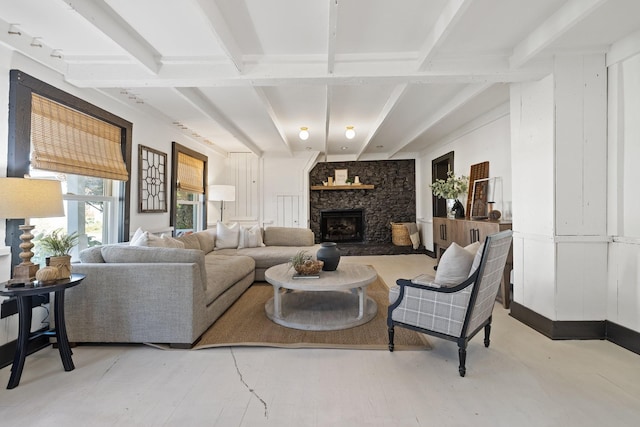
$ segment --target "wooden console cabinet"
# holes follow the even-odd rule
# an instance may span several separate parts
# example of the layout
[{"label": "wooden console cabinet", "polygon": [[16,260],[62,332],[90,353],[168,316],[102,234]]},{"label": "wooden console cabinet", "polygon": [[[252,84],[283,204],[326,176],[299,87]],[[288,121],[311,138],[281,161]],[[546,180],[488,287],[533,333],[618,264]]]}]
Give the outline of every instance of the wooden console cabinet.
[{"label": "wooden console cabinet", "polygon": [[[473,220],[463,219],[451,219],[443,217],[433,217],[433,227],[434,251],[439,261],[442,254],[450,244],[454,242],[463,247],[468,245],[477,241],[483,242],[486,236],[497,233],[501,231],[512,229],[512,223],[508,221]],[[501,287],[498,298],[505,308],[509,308],[510,302],[510,274],[513,264],[512,248],[508,256],[502,280]]]}]

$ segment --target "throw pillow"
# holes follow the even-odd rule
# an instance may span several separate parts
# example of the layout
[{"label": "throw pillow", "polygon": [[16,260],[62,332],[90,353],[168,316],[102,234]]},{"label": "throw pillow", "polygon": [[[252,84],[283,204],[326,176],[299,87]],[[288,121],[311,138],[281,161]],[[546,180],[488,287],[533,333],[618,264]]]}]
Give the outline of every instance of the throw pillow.
[{"label": "throw pillow", "polygon": [[140,237],[134,241],[130,242],[130,246],[156,247],[169,248],[179,248],[183,249],[185,247],[183,243],[172,238],[173,237],[165,236],[159,237],[147,231],[145,231]]},{"label": "throw pillow", "polygon": [[247,248],[252,248],[265,246],[263,242],[262,235],[262,231],[259,225],[255,225],[250,228],[244,227],[240,227],[239,241],[238,245],[238,249]]},{"label": "throw pillow", "polygon": [[228,226],[223,223],[219,221],[217,224],[216,233],[215,249],[234,249],[238,247],[239,237],[239,227],[237,223],[234,223]]},{"label": "throw pillow", "polygon": [[474,259],[474,255],[454,242],[447,249],[442,256],[439,263],[436,271],[435,282],[442,287],[450,287],[455,286],[463,282],[469,276],[469,272]]},{"label": "throw pillow", "polygon": [[470,269],[469,276],[473,274],[479,266],[480,264],[484,249],[484,245],[482,245],[476,252]]},{"label": "throw pillow", "polygon": [[138,244],[138,240],[141,239],[144,233],[144,230],[140,227],[138,227],[134,234],[131,238],[130,241],[130,245],[135,246],[141,246]]}]

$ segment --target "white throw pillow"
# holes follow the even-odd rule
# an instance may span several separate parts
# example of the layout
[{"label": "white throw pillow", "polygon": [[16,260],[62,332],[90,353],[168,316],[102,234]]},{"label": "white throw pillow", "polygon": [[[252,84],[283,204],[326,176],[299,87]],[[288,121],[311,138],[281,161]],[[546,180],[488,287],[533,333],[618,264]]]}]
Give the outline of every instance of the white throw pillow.
[{"label": "white throw pillow", "polygon": [[263,242],[262,235],[262,231],[259,225],[255,225],[249,228],[245,227],[240,227],[238,249],[247,248],[252,248],[265,246]]},{"label": "white throw pillow", "polygon": [[130,245],[133,246],[141,246],[136,242],[140,239],[141,239],[144,233],[144,230],[140,227],[139,226],[130,240]]},{"label": "white throw pillow", "polygon": [[472,275],[476,270],[479,267],[483,253],[484,249],[484,245],[483,245],[479,247],[479,248],[476,252],[470,270],[469,275]]},{"label": "white throw pillow", "polygon": [[458,285],[468,278],[474,256],[471,252],[464,249],[454,242],[447,249],[442,256],[439,263],[436,271],[435,282],[442,287],[450,287]]},{"label": "white throw pillow", "polygon": [[219,221],[217,224],[216,235],[215,249],[234,249],[238,247],[239,237],[239,227],[237,223],[234,223],[228,226]]}]

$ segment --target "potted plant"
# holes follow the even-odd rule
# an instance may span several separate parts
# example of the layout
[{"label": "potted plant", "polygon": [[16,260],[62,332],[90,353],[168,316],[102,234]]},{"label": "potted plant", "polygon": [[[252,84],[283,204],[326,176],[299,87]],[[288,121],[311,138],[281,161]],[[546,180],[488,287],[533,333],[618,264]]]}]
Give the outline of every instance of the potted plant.
[{"label": "potted plant", "polygon": [[296,272],[301,275],[307,275],[318,274],[323,266],[325,262],[313,260],[313,257],[305,250],[301,250],[288,260],[291,267],[293,267]]},{"label": "potted plant", "polygon": [[448,171],[446,180],[438,179],[430,185],[433,195],[439,198],[443,198],[447,200],[447,217],[452,218],[456,218],[453,209],[459,195],[468,191],[469,178],[465,176],[456,177],[452,171]]},{"label": "potted plant", "polygon": [[39,243],[43,251],[49,255],[46,259],[46,265],[57,268],[58,270],[58,279],[67,278],[71,277],[71,260],[70,251],[77,245],[79,237],[76,231],[67,235],[62,229],[58,229],[41,238]]}]

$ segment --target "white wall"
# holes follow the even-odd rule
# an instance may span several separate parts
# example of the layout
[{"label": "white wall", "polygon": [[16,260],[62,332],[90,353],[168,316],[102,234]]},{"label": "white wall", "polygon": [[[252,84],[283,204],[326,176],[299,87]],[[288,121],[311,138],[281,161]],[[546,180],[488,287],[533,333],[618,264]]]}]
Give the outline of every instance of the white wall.
[{"label": "white wall", "polygon": [[290,196],[299,198],[300,216],[299,227],[309,227],[309,172],[314,167],[318,155],[316,151],[298,152],[292,156],[283,157],[275,156],[264,156],[261,163],[262,175],[262,223],[266,226],[277,225],[279,215],[278,196]]},{"label": "white wall", "polygon": [[640,95],[640,52],[621,62],[610,66],[608,72],[608,104],[609,108],[608,133],[609,144],[608,161],[609,170],[608,175],[608,232],[614,240],[609,249],[609,265],[607,299],[607,319],[613,322],[631,329],[640,332],[640,200],[638,186],[640,179]]},{"label": "white wall", "polygon": [[[469,125],[469,130],[452,139],[435,143],[432,149],[423,152],[417,162],[423,182],[417,184],[421,202],[417,210],[417,218],[423,218],[423,228],[432,228],[432,199],[429,185],[432,181],[432,161],[437,158],[449,152],[454,151],[454,170],[456,175],[469,175],[471,165],[489,160],[489,177],[499,177],[496,195],[496,204],[494,208],[501,211],[504,219],[511,219],[512,208],[511,183],[511,150],[510,121],[509,116],[506,112],[495,117],[490,117],[486,123],[478,122]],[[427,249],[433,250],[433,243],[432,232],[423,232],[422,239],[429,239],[424,242]],[[462,196],[461,201],[466,208],[466,196]]]}]

